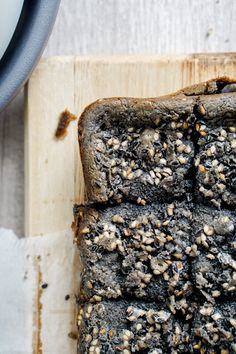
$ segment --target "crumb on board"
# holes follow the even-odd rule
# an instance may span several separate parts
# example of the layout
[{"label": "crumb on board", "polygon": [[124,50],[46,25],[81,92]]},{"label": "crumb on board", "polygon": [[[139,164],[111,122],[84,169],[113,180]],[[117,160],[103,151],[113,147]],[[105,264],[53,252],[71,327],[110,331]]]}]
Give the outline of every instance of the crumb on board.
[{"label": "crumb on board", "polygon": [[77,118],[77,116],[70,112],[67,109],[61,113],[59,119],[58,125],[55,133],[55,137],[58,139],[64,139],[67,134],[67,129],[71,121],[76,120]]},{"label": "crumb on board", "polygon": [[71,333],[68,333],[68,337],[74,340],[77,340],[78,338],[77,334],[73,332],[69,332]]}]

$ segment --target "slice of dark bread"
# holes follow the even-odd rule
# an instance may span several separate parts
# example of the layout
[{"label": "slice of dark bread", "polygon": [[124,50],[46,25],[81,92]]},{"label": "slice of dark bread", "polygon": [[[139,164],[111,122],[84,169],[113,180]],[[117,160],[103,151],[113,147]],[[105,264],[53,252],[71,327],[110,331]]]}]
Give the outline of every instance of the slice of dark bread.
[{"label": "slice of dark bread", "polygon": [[236,217],[235,213],[225,210],[220,211],[205,207],[197,207],[194,212],[193,217],[193,244],[198,249],[197,254],[192,263],[192,269],[193,281],[196,286],[206,298],[206,300],[214,302],[216,300],[224,300],[228,298],[235,299],[236,295]]},{"label": "slice of dark bread", "polygon": [[[194,179],[198,163],[204,166],[205,159],[204,154],[204,141],[208,142],[208,132],[218,127],[232,132],[230,138],[230,148],[235,150],[236,92],[227,92],[235,89],[234,81],[226,78],[220,78],[182,90],[172,95],[150,99],[116,98],[99,100],[86,108],[81,117],[79,125],[79,133],[80,147],[87,194],[89,202],[119,202],[126,200],[142,203],[158,201],[171,201],[175,199],[182,199],[191,198]],[[223,200],[230,199],[229,204],[234,206],[235,200],[235,194],[228,198],[230,193],[234,190],[235,179],[233,170],[235,166],[235,160],[233,166],[225,172],[225,191],[221,193],[222,186],[213,188],[218,190],[211,195],[204,193],[202,175],[197,176],[196,194],[208,202],[218,204]],[[202,138],[199,156],[195,160],[195,165],[193,160],[199,149],[198,142],[199,137]],[[214,171],[210,168],[210,180]],[[220,182],[218,174],[214,179]],[[229,157],[222,164],[227,164]],[[220,155],[219,147],[216,154]],[[218,141],[222,148],[222,142]],[[206,163],[206,171],[209,165]],[[200,167],[200,172],[204,169]]]},{"label": "slice of dark bread", "polygon": [[102,210],[86,207],[75,208],[75,214],[77,229],[77,238],[81,256],[82,272],[80,298],[84,300],[94,299],[125,298],[135,298],[147,301],[156,301],[162,303],[168,303],[173,313],[180,312],[184,316],[189,316],[189,305],[187,301],[192,292],[192,285],[190,280],[189,257],[189,250],[191,246],[191,229],[192,215],[191,206],[183,203],[161,204],[150,205],[141,207],[133,204],[124,203],[119,206],[109,207]]},{"label": "slice of dark bread", "polygon": [[188,353],[190,338],[190,325],[174,318],[168,309],[155,303],[146,303],[134,301],[121,300],[117,301],[104,301],[97,303],[87,303],[79,308],[78,322],[79,326],[79,343],[78,354],[90,353],[95,354],[115,354],[122,353],[126,354],[133,353],[148,353],[153,354]]},{"label": "slice of dark bread", "polygon": [[236,205],[236,127],[234,122],[234,126],[230,126],[221,124],[220,127],[203,124],[199,124],[199,129],[204,128],[204,132],[206,135],[199,137],[197,145],[197,151],[195,159],[196,175],[196,195],[198,202],[211,205],[218,208],[223,207],[235,209]]}]

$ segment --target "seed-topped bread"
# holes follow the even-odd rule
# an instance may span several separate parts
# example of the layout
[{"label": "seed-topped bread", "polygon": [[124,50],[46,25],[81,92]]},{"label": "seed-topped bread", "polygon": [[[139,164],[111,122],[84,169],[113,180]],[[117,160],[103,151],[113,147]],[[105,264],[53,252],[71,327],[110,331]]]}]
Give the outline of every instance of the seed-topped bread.
[{"label": "seed-topped bread", "polygon": [[193,349],[192,353],[201,353],[210,354],[215,353],[232,354],[236,352],[236,303],[235,302],[229,302],[214,304],[207,302],[200,306],[199,307],[195,314],[192,326],[192,330],[191,345]]},{"label": "seed-topped bread", "polygon": [[235,299],[236,295],[236,214],[226,210],[213,210],[212,208],[202,207],[198,207],[194,210],[192,228],[192,245],[197,249],[197,253],[196,257],[192,259],[192,272],[193,280],[196,286],[208,301],[223,300],[228,298]]},{"label": "seed-topped bread", "polygon": [[78,354],[129,354],[133,353],[154,354],[177,354],[181,353],[230,354],[236,352],[236,214],[234,209],[236,205],[236,81],[223,77],[181,90],[172,95],[150,99],[116,98],[99,100],[86,108],[79,122],[79,141],[87,194],[86,206],[74,206],[75,226],[75,239],[79,247],[81,260],[81,285],[78,301],[79,308],[78,319],[79,334]]},{"label": "seed-topped bread", "polygon": [[97,354],[102,353],[106,354],[131,353],[146,353],[153,354],[188,353],[191,332],[189,324],[184,322],[180,319],[175,319],[168,308],[159,305],[155,303],[148,303],[133,301],[122,300],[116,301],[112,300],[110,301],[103,301],[99,303],[88,303],[80,307],[78,319],[80,327],[79,342],[80,344],[78,352],[80,354],[90,353]]},{"label": "seed-topped bread", "polygon": [[[175,199],[184,199],[192,197],[193,182],[197,169],[200,174],[205,167],[207,180],[202,174],[198,175],[196,195],[216,205],[227,198],[234,190],[235,179],[232,171],[236,161],[232,162],[232,169],[227,169],[228,155],[222,163],[227,166],[225,171],[219,171],[220,177],[214,161],[212,168],[205,159],[204,149],[208,149],[208,131],[220,129],[219,134],[226,134],[222,130],[232,134],[227,139],[223,137],[217,140],[220,146],[216,146],[216,156],[221,154],[223,138],[229,155],[227,143],[229,139],[230,150],[235,151],[236,92],[228,92],[236,88],[232,80],[225,78],[220,78],[182,90],[172,95],[150,99],[116,98],[99,100],[86,108],[80,119],[79,128],[79,136],[83,168],[85,178],[86,190],[89,202],[106,202],[119,203],[123,200],[137,201],[141,203],[160,201],[171,201]],[[218,190],[211,193],[206,184],[211,182],[213,178],[226,187],[216,186],[211,188]],[[229,204],[234,205],[235,197],[234,193]],[[210,158],[214,160],[214,151]],[[213,132],[213,138],[218,134]],[[198,150],[200,155],[196,157]]]},{"label": "seed-topped bread", "polygon": [[236,205],[236,127],[232,125],[213,126],[199,123],[198,128],[200,129],[204,129],[204,136],[199,137],[197,144],[197,151],[195,159],[196,175],[196,196],[198,201],[219,208],[223,207],[235,209]]},{"label": "seed-topped bread", "polygon": [[144,206],[142,207],[123,202],[121,205],[100,210],[92,208],[75,208],[76,216],[76,222],[78,226],[77,237],[81,255],[82,270],[80,298],[86,300],[92,299],[127,298],[134,298],[163,303],[168,303],[174,313],[179,312],[184,316],[190,317],[189,313],[191,304],[187,302],[192,292],[192,285],[190,280],[189,253],[191,246],[191,228],[192,216],[191,205],[186,206],[183,202],[163,205],[159,204]]}]

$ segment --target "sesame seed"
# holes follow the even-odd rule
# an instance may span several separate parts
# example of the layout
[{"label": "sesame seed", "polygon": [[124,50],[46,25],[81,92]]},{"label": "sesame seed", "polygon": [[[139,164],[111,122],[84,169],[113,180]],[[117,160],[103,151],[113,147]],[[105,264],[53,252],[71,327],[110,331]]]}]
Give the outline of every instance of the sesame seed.
[{"label": "sesame seed", "polygon": [[117,215],[115,215],[112,217],[112,221],[115,223],[121,224],[125,222],[124,221],[123,217],[121,217],[121,216],[116,214]]},{"label": "sesame seed", "polygon": [[200,173],[204,173],[206,170],[205,166],[201,164],[199,165],[198,166],[198,170]]},{"label": "sesame seed", "polygon": [[91,230],[87,227],[85,227],[80,231],[82,235],[83,234],[88,234],[90,231]]}]

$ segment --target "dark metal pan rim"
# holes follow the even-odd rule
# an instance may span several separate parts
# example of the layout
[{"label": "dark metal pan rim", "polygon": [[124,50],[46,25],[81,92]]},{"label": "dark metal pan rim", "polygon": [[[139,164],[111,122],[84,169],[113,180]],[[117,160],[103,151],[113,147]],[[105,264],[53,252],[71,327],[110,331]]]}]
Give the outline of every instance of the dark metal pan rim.
[{"label": "dark metal pan rim", "polygon": [[50,34],[55,20],[60,2],[60,0],[25,0],[19,20],[16,29],[9,45],[0,62],[0,111],[4,108],[17,93],[27,80],[39,59]]}]

